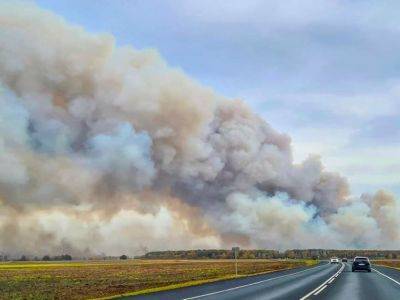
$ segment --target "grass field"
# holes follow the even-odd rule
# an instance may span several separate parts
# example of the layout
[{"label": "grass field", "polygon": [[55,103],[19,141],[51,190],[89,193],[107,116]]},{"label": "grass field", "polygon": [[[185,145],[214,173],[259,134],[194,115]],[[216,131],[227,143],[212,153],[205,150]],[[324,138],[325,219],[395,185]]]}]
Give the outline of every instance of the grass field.
[{"label": "grass field", "polygon": [[[138,293],[156,290],[190,285],[225,278],[230,278],[234,276],[234,265],[232,260],[128,260],[126,261],[96,261],[74,262],[18,262],[0,263],[0,299],[89,299],[119,295],[126,293]],[[238,265],[239,275],[248,275],[309,265],[317,263],[313,261],[290,260],[286,261],[270,260],[240,260]]]},{"label": "grass field", "polygon": [[372,262],[374,264],[384,266],[395,268],[400,270],[400,260],[376,260]]}]

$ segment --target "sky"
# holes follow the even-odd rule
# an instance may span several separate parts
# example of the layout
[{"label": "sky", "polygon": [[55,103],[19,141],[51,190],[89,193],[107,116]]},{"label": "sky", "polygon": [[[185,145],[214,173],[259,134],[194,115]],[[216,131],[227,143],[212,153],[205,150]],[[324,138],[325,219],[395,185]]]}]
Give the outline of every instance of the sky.
[{"label": "sky", "polygon": [[348,177],[353,193],[373,192],[382,187],[400,196],[400,102],[398,98],[400,94],[400,20],[398,16],[400,1],[322,1],[318,0],[284,1],[231,0],[173,1],[80,0],[56,1],[41,0],[34,2],[43,8],[48,9],[93,33],[105,32],[114,35],[119,46],[130,45],[138,49],[155,48],[171,66],[179,68],[203,84],[211,87],[219,93],[229,97],[242,99],[275,128],[289,135],[292,139],[295,161],[301,162],[311,154],[320,155],[327,169],[339,172]]}]

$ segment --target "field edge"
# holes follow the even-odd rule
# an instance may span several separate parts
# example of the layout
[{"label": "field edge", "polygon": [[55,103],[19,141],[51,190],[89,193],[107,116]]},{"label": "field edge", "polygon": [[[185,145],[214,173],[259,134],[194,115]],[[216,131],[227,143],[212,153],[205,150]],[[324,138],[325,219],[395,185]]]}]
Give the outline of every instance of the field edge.
[{"label": "field edge", "polygon": [[166,291],[171,290],[199,285],[221,281],[234,279],[241,278],[256,276],[280,271],[291,270],[303,267],[311,267],[316,265],[321,261],[313,260],[305,260],[305,265],[292,268],[285,268],[278,270],[273,270],[269,271],[243,275],[229,275],[221,277],[209,279],[191,281],[187,282],[169,285],[161,287],[151,288],[138,291],[134,292],[129,292],[121,294],[103,297],[97,298],[92,298],[89,300],[109,300],[118,299],[122,298],[127,297],[142,295],[158,292]]}]

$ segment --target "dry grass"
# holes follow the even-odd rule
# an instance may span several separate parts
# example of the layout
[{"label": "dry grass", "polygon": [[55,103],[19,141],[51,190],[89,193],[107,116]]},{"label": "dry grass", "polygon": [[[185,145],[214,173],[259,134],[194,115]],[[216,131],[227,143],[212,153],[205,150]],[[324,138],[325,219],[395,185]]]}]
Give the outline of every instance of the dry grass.
[{"label": "dry grass", "polygon": [[400,260],[376,260],[372,262],[374,263],[373,264],[389,267],[395,268],[400,270]]},{"label": "dry grass", "polygon": [[[232,260],[130,260],[126,261],[104,261],[47,263],[43,262],[24,262],[0,263],[0,299],[84,299],[105,297],[127,293],[135,293],[168,287],[174,288],[222,278],[228,278],[234,276],[234,265]],[[247,275],[310,265],[315,262],[307,261],[252,260],[240,260],[239,265],[239,274]]]}]

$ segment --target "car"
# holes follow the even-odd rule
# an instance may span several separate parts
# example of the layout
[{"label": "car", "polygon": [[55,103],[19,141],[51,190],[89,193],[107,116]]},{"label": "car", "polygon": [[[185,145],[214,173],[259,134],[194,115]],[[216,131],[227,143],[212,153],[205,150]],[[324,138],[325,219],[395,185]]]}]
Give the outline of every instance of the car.
[{"label": "car", "polygon": [[344,262],[348,262],[348,259],[346,258],[342,258],[341,261]]},{"label": "car", "polygon": [[333,257],[330,259],[330,263],[333,264],[338,264],[339,263],[339,259],[337,257]]},{"label": "car", "polygon": [[369,259],[366,257],[360,257],[358,256],[354,258],[352,265],[352,272],[354,272],[360,270],[371,272],[371,265]]}]

